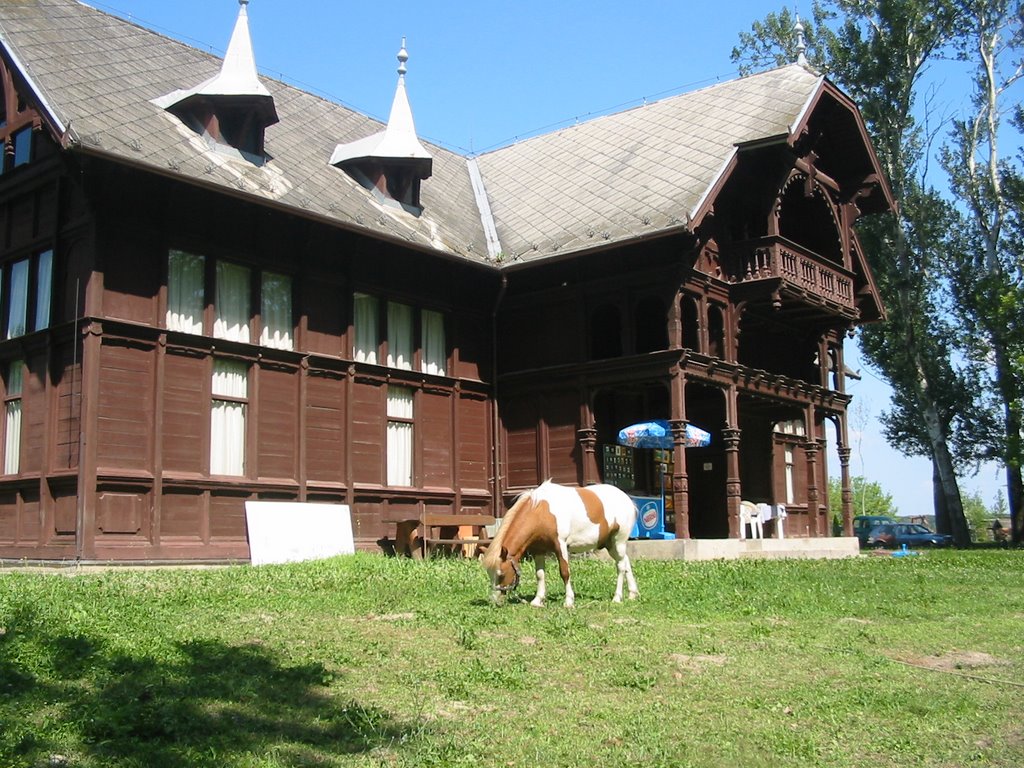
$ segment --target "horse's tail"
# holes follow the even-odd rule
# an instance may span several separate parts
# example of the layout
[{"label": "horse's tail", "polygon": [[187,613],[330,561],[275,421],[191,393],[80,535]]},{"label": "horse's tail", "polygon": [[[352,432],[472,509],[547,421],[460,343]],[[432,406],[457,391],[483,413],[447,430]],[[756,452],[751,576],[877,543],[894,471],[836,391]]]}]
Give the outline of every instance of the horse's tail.
[{"label": "horse's tail", "polygon": [[524,492],[518,496],[513,505],[502,519],[494,538],[490,542],[482,559],[483,566],[489,570],[497,568],[501,558],[500,553],[506,533],[518,512],[522,509],[529,497],[529,492]]}]

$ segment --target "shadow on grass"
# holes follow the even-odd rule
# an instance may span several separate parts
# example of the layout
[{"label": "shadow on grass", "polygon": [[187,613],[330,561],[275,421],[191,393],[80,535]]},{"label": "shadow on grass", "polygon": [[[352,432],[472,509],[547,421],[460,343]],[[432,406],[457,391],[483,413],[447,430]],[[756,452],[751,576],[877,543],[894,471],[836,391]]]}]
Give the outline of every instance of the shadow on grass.
[{"label": "shadow on grass", "polygon": [[259,645],[234,646],[211,640],[180,643],[161,652],[161,657],[112,651],[100,639],[62,633],[23,611],[0,632],[0,765],[31,765],[55,764],[82,765],[151,766],[155,768],[181,768],[205,765],[253,764],[254,757],[290,766],[339,764],[345,755],[389,747],[410,746],[422,726],[399,723],[386,711],[330,697],[328,688],[333,676],[320,663],[287,665]]}]

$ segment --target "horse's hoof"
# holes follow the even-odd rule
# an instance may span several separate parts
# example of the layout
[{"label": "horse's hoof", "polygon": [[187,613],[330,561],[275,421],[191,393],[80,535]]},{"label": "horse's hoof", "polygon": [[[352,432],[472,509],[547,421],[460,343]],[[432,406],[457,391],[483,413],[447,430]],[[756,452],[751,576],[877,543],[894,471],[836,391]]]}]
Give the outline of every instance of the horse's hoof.
[{"label": "horse's hoof", "polygon": [[639,592],[630,592],[628,596],[628,599],[632,600],[636,600],[639,596]]},{"label": "horse's hoof", "polygon": [[531,604],[529,605],[536,607],[544,607],[544,601],[539,601],[535,599],[529,603]]}]

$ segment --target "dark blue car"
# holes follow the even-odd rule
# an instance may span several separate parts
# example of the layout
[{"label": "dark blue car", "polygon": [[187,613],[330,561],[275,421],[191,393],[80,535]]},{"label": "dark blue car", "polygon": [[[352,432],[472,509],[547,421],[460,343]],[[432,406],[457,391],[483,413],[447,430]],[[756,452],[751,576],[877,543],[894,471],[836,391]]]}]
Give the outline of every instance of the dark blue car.
[{"label": "dark blue car", "polygon": [[900,548],[905,545],[909,547],[947,547],[953,544],[951,535],[935,533],[921,524],[901,523],[891,523],[877,526],[871,530],[866,542],[867,546],[878,548]]}]

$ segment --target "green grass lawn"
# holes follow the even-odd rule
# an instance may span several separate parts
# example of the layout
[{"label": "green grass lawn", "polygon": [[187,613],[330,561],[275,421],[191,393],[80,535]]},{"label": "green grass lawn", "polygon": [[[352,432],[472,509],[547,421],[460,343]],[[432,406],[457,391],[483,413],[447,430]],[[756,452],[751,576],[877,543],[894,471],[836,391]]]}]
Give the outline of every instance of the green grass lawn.
[{"label": "green grass lawn", "polygon": [[1024,551],[951,552],[902,559],[878,555],[838,561],[635,562],[641,600],[613,606],[614,566],[591,558],[573,562],[577,608],[565,610],[557,576],[546,609],[527,605],[536,584],[527,566],[519,598],[500,608],[489,603],[484,571],[475,561],[416,561],[359,555],[306,564],[197,570],[113,570],[75,574],[0,572],[0,766],[488,766],[1006,766],[1024,766]]}]

